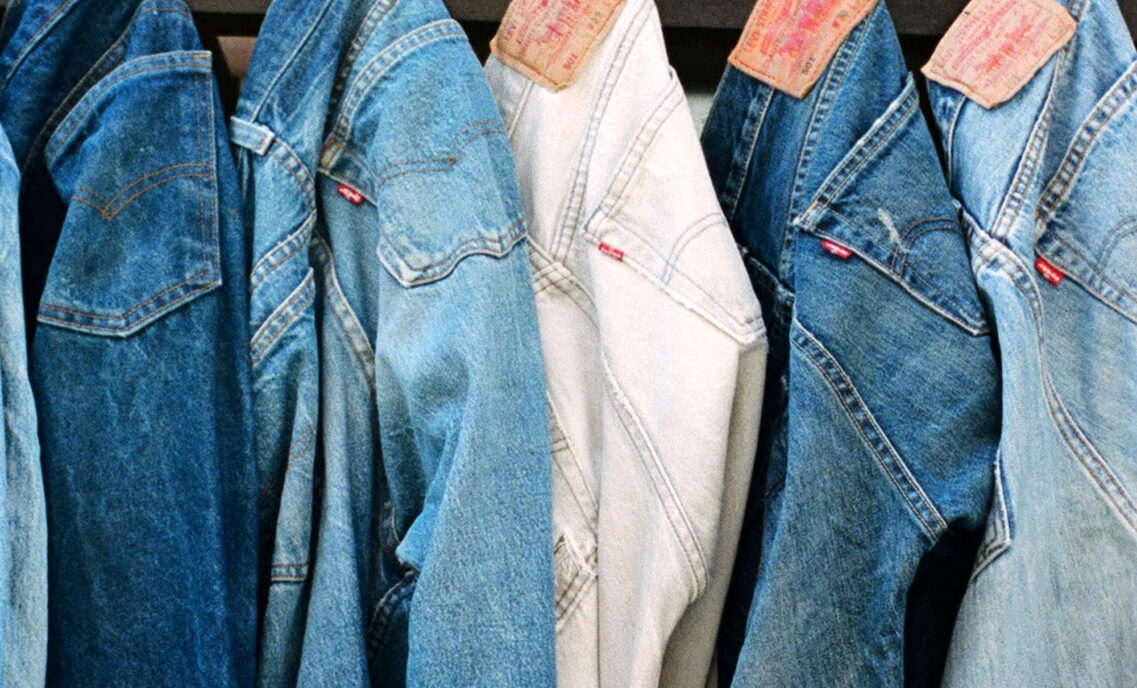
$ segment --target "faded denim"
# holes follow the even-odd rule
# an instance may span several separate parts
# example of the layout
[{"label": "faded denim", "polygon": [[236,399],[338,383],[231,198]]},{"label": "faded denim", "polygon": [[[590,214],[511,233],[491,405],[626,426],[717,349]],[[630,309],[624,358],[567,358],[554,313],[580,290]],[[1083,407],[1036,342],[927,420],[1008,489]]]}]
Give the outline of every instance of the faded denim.
[{"label": "faded denim", "polygon": [[658,13],[652,0],[628,0],[570,87],[555,94],[493,57],[485,69],[506,118],[522,182],[553,427],[554,501],[558,685],[566,688],[702,687],[713,674],[715,641],[734,560],[757,439],[766,357],[765,329],[747,275],[712,186],[681,84],[668,64]]},{"label": "faded denim", "polygon": [[29,363],[37,407],[47,505],[49,621],[47,683],[53,686],[250,686],[255,667],[255,500],[245,253],[237,184],[208,53],[202,51],[189,11],[180,0],[104,3],[69,0],[32,0],[10,7],[0,62],[0,116],[21,171],[20,235],[28,316],[36,319]]},{"label": "faded denim", "polygon": [[276,0],[266,16],[232,128],[253,239],[251,317],[262,502],[262,550],[270,560],[257,683],[262,686],[550,686],[555,681],[550,449],[540,342],[525,243],[524,219],[508,142],[499,112],[464,33],[439,0]]},{"label": "faded denim", "polygon": [[28,377],[27,350],[22,297],[18,216],[19,173],[6,136],[0,130],[0,285],[0,364],[0,394],[4,416],[2,449],[4,453],[5,479],[0,482],[0,533],[0,643],[4,656],[0,669],[0,685],[10,688],[18,687],[38,688],[44,685],[47,654],[47,544],[45,504],[34,401]]},{"label": "faded denim", "polygon": [[[1004,430],[1001,447],[1001,487],[988,524],[986,555],[978,563],[957,623],[945,683],[950,686],[1132,686],[1137,669],[1137,424],[1132,421],[1137,398],[1137,240],[1137,193],[1137,55],[1115,0],[1073,0],[1063,4],[1078,22],[1075,37],[1009,102],[987,111],[956,91],[930,83],[930,95],[948,154],[950,183],[965,212],[978,285],[993,311],[1002,352],[1004,391]],[[1040,256],[1066,275],[1056,287],[1034,268]]]},{"label": "faded denim", "polygon": [[[721,679],[728,680],[741,643],[733,686],[898,686],[945,655],[952,614],[909,617],[910,591],[922,561],[939,544],[983,528],[989,505],[999,428],[999,381],[990,328],[970,271],[966,240],[885,5],[882,1],[841,45],[818,83],[802,101],[776,91],[732,67],[725,74],[703,140],[716,190],[741,246],[766,318],[771,348],[758,465],[721,639]],[[826,240],[849,252],[845,260],[824,247]]]}]

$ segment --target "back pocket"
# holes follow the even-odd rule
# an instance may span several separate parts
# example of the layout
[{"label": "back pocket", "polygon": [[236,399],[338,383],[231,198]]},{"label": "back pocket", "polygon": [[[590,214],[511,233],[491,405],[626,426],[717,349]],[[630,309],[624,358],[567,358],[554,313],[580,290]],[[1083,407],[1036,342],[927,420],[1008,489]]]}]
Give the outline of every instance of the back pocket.
[{"label": "back pocket", "polygon": [[804,231],[814,235],[830,251],[846,258],[855,255],[898,285],[916,301],[974,336],[987,333],[988,327],[971,270],[970,261],[957,207],[950,195],[930,133],[923,118],[913,80],[910,76],[904,90],[829,176],[813,202],[795,222]]},{"label": "back pocket", "polygon": [[95,335],[125,337],[136,333],[164,315],[220,285],[213,90],[210,53],[185,51],[153,55],[125,62],[90,89],[58,126],[46,147],[46,160],[57,190],[69,205],[38,312],[39,322]]},{"label": "back pocket", "polygon": [[1137,196],[1131,187],[1137,176],[1137,87],[1137,63],[1134,63],[1101,99],[1076,136],[1058,173],[1048,186],[1040,206],[1036,249],[1039,255],[1100,300],[1130,320],[1137,323]]}]

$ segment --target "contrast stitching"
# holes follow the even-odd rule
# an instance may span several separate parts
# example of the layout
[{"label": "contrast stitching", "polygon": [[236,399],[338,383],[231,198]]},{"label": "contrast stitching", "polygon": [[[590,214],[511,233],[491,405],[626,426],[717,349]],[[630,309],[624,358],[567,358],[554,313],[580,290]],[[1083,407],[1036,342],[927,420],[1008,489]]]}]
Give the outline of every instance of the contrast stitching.
[{"label": "contrast stitching", "polygon": [[[188,178],[208,178],[214,176],[211,168],[204,172],[185,173],[172,175],[145,187],[123,200],[116,208],[105,202],[101,206],[79,195],[73,195],[72,200],[82,203],[99,211],[101,215],[111,221],[131,204],[130,203],[149,191],[179,179]],[[74,190],[103,200],[92,190],[82,186],[76,186]],[[194,167],[210,167],[199,163],[191,163],[183,165],[177,165],[172,167],[196,166]],[[126,192],[130,187],[138,184],[142,180],[138,180],[127,187],[122,191],[115,198]],[[145,176],[152,177],[169,169]]]},{"label": "contrast stitching", "polygon": [[[79,323],[48,315],[42,309],[37,316],[39,320],[84,330],[118,333],[133,329],[138,323],[127,323],[120,326],[107,326]],[[177,305],[200,293],[212,290],[220,285],[220,281],[213,281],[193,290],[162,306],[161,312],[167,312],[171,310]],[[111,317],[71,310],[45,303],[42,308],[52,311],[56,311],[99,320],[109,320],[122,319],[126,316]],[[171,291],[195,279],[191,279],[165,291]]]},{"label": "contrast stitching", "polygon": [[707,215],[695,221],[682,232],[674,244],[670,253],[666,260],[664,273],[662,279],[664,283],[669,282],[672,271],[677,264],[686,248],[690,243],[710,229],[715,228],[722,228],[729,232],[729,227],[724,227],[721,212],[716,212]]},{"label": "contrast stitching", "polygon": [[[310,268],[308,273],[293,293],[281,304],[274,311],[256,331],[250,341],[250,349],[252,353],[252,364],[256,365],[277,340],[282,336],[289,326],[303,314],[306,307],[314,301],[316,291],[314,287],[314,272]],[[266,340],[261,342],[262,337]]]},{"label": "contrast stitching", "polygon": [[382,645],[382,640],[388,630],[396,608],[413,593],[418,574],[412,569],[404,574],[403,578],[384,594],[373,612],[368,626],[367,637],[368,658],[370,662]]},{"label": "contrast stitching", "polygon": [[[131,69],[123,69],[133,62],[152,62],[146,57],[122,64],[118,73],[113,72],[95,85],[83,95],[81,101],[85,101],[69,112],[65,120],[67,126],[56,130],[44,153],[49,165],[60,148],[66,144],[77,128],[86,122],[88,114],[101,102],[100,96],[114,86],[127,79],[152,71],[170,71],[178,69],[193,69],[198,72],[202,68],[209,68],[205,60],[199,59],[169,62],[138,67]],[[166,57],[160,53],[157,57]]]},{"label": "contrast stitching", "polygon": [[607,383],[605,387],[627,436],[632,441],[637,456],[647,473],[673,533],[682,548],[692,572],[696,591],[694,598],[701,594],[709,574],[707,560],[689,517],[682,505],[672,482],[629,401],[623,394],[605,355],[602,362]]},{"label": "contrast stitching", "polygon": [[374,350],[362,325],[343,292],[339,283],[332,249],[329,242],[318,231],[314,231],[313,236],[314,254],[323,271],[323,279],[327,302],[334,317],[347,339],[351,349],[372,391],[375,390]]},{"label": "contrast stitching", "polygon": [[[481,236],[473,237],[449,249],[447,256],[421,267],[415,267],[407,264],[403,258],[403,250],[414,250],[413,246],[399,246],[387,231],[380,234],[380,241],[388,246],[397,259],[397,263],[391,265],[387,256],[380,252],[380,258],[395,278],[405,287],[413,287],[438,281],[450,275],[465,258],[475,255],[484,255],[495,258],[502,258],[510,254],[518,244],[526,239],[526,233],[514,231],[525,224],[524,218],[520,218],[501,230],[499,235],[493,237]],[[404,264],[416,276],[407,280],[397,267]]]},{"label": "contrast stitching", "polygon": [[360,75],[343,101],[343,108],[333,129],[333,137],[346,141],[353,126],[356,113],[363,100],[364,94],[368,93],[381,76],[394,66],[423,47],[431,44],[465,37],[464,32],[459,24],[451,19],[444,19],[427,24],[404,36],[398,41],[384,49],[362,68]]},{"label": "contrast stitching", "polygon": [[935,542],[948,527],[946,522],[879,425],[849,377],[840,365],[800,321],[796,321],[791,331],[791,342],[819,372],[844,409],[853,426],[872,453],[878,465],[889,478],[931,541]]},{"label": "contrast stitching", "polygon": [[987,237],[983,244],[989,253],[988,262],[1002,261],[1008,263],[1010,275],[1022,292],[1032,311],[1037,341],[1037,349],[1043,381],[1043,389],[1049,415],[1086,476],[1098,489],[1099,493],[1111,507],[1117,516],[1133,533],[1137,534],[1137,505],[1120,479],[1077,425],[1065,407],[1050,376],[1047,362],[1046,339],[1042,324],[1044,317],[1041,301],[1042,297],[1034,280],[1029,277],[1031,273],[1021,261],[1018,255],[984,233],[982,237]]}]

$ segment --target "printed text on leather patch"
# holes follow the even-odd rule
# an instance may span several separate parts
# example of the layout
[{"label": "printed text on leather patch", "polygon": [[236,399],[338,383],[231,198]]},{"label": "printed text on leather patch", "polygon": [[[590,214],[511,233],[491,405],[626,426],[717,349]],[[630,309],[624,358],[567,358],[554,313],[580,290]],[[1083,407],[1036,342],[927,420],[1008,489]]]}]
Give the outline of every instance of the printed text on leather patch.
[{"label": "printed text on leather patch", "polygon": [[1064,7],[1053,0],[972,0],[942,39],[928,64],[921,70],[928,78],[959,91],[983,107],[990,109],[1012,98],[1074,34],[1077,24]]},{"label": "printed text on leather patch", "polygon": [[624,0],[513,0],[505,14],[497,34],[491,42],[491,51],[503,62],[541,85],[556,92],[572,84],[594,48],[607,33]]},{"label": "printed text on leather patch", "polygon": [[730,57],[730,62],[737,68],[772,87],[800,99],[806,96],[823,73],[847,35],[868,15],[878,0],[758,0],[739,42]]}]

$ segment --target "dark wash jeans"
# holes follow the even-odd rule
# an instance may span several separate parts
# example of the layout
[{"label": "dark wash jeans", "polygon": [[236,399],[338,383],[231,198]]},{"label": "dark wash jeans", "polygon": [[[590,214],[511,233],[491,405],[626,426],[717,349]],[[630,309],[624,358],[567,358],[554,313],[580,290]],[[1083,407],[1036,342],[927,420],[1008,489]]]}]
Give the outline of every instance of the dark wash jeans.
[{"label": "dark wash jeans", "polygon": [[[909,591],[923,558],[948,536],[982,531],[988,510],[999,430],[999,379],[989,326],[970,271],[966,239],[883,1],[845,40],[812,91],[802,101],[775,90],[731,67],[724,77],[703,140],[717,191],[744,254],[766,318],[771,350],[758,459],[733,587],[720,637],[721,680],[728,681],[738,656],[734,686],[896,686],[905,683],[905,644],[924,640],[905,637]],[[949,630],[940,629],[933,649],[942,665]]]},{"label": "dark wash jeans", "polygon": [[235,172],[208,53],[202,51],[190,14],[181,0],[94,3],[71,0],[32,0],[9,8],[0,58],[0,116],[23,174],[19,205],[29,319],[36,320],[29,367],[38,410],[47,503],[49,575],[48,685],[251,686],[255,667],[256,488],[251,411],[246,253]]}]

